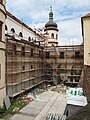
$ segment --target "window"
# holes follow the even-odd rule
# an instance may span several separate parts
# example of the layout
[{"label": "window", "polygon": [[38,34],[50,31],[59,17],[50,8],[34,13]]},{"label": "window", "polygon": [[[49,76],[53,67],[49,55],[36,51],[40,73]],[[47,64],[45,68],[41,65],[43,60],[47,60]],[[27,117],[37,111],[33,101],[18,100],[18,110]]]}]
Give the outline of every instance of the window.
[{"label": "window", "polygon": [[0,42],[2,39],[2,22],[0,22]]},{"label": "window", "polygon": [[31,65],[31,69],[33,69],[33,65]]},{"label": "window", "polygon": [[1,78],[1,63],[0,65],[0,80]]},{"label": "window", "polygon": [[12,48],[14,53],[15,55],[16,53],[16,44],[14,43],[12,47],[14,48]]},{"label": "window", "polygon": [[31,37],[29,35],[28,40],[29,41],[31,41]]},{"label": "window", "polygon": [[76,51],[78,52],[75,52],[75,58],[80,58],[80,51]]},{"label": "window", "polygon": [[14,34],[15,32],[14,28],[11,28],[11,33]]},{"label": "window", "polygon": [[39,51],[39,57],[42,57],[42,51]]},{"label": "window", "polygon": [[64,59],[64,52],[60,52],[60,59]]},{"label": "window", "polygon": [[33,49],[31,49],[31,57],[33,57]]},{"label": "window", "polygon": [[23,35],[21,31],[19,34],[20,37],[23,37]]},{"label": "window", "polygon": [[7,32],[8,29],[6,25],[5,24],[5,29]]},{"label": "window", "polygon": [[21,55],[24,56],[25,56],[25,48],[26,47],[22,46],[21,51]]},{"label": "window", "polygon": [[23,72],[25,69],[25,65],[22,66]]},{"label": "window", "polygon": [[50,57],[50,52],[46,52],[46,59],[49,59]]},{"label": "window", "polygon": [[58,35],[56,33],[56,39],[58,39]]},{"label": "window", "polygon": [[54,38],[54,33],[52,33],[51,36],[51,38]]}]

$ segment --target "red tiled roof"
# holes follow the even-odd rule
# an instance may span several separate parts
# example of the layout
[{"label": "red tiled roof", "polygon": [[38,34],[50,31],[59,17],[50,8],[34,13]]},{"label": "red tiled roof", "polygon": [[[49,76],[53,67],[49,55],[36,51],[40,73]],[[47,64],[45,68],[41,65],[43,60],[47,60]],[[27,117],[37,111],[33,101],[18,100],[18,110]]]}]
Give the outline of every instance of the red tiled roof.
[{"label": "red tiled roof", "polygon": [[43,35],[45,34],[41,34],[39,35],[43,38],[47,38]]},{"label": "red tiled roof", "polygon": [[6,11],[7,15],[10,17],[15,20],[22,25],[36,34],[40,37],[44,38],[44,37],[37,33],[35,32],[37,31],[35,31],[27,25],[17,18],[12,14],[10,12]]},{"label": "red tiled roof", "polygon": [[90,17],[90,13],[89,13],[84,16],[82,17]]}]

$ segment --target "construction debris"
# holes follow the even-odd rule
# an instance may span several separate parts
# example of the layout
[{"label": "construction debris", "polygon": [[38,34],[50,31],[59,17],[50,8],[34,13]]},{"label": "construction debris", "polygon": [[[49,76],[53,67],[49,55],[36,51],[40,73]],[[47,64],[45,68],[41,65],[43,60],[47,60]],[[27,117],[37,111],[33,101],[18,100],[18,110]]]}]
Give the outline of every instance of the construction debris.
[{"label": "construction debris", "polygon": [[59,114],[48,113],[45,119],[46,120],[61,120],[61,115]]},{"label": "construction debris", "polygon": [[67,90],[66,86],[58,85],[60,86],[57,86],[50,90],[58,92],[59,93],[66,93],[66,88]]},{"label": "construction debris", "polygon": [[7,110],[8,110],[11,104],[10,100],[8,96],[7,95],[4,99],[5,106]]}]

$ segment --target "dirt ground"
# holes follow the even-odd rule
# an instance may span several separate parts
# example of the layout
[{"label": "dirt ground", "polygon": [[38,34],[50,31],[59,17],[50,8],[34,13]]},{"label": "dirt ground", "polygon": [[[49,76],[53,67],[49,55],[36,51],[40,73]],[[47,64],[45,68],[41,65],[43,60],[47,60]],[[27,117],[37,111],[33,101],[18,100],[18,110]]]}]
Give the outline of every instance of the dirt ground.
[{"label": "dirt ground", "polygon": [[60,85],[58,86],[57,86],[51,89],[51,91],[57,91],[59,93],[66,93],[66,87],[61,85]]}]

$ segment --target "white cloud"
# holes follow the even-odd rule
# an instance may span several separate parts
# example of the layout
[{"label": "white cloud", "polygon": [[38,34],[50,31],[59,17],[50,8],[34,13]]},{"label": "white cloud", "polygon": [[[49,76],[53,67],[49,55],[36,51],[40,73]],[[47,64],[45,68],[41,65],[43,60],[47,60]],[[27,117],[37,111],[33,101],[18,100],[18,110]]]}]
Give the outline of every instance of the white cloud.
[{"label": "white cloud", "polygon": [[69,41],[75,41],[74,44],[80,44],[82,41],[81,28],[81,24],[80,17],[90,12],[90,0],[83,0],[85,1],[79,0],[17,0],[19,1],[11,0],[7,0],[7,9],[13,14],[20,19],[22,19],[28,24],[32,27],[41,27],[45,25],[48,21],[48,18],[49,8],[52,4],[53,8],[54,16],[54,20],[57,22],[59,30],[59,45],[65,44],[69,44],[71,42]]}]

